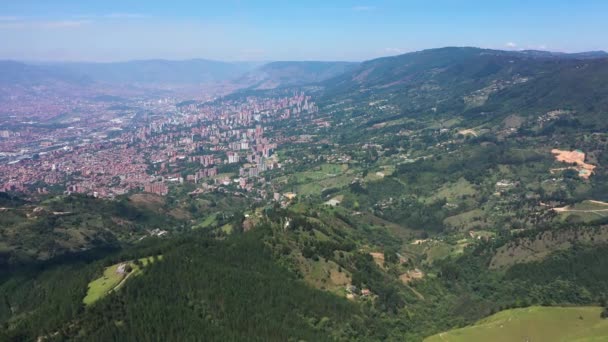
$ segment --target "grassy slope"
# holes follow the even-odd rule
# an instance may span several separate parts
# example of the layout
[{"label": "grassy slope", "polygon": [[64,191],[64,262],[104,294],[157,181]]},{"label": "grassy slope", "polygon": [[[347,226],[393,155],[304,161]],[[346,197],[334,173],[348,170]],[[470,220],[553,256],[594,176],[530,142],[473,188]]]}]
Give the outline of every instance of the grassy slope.
[{"label": "grassy slope", "polygon": [[[102,276],[92,281],[88,285],[87,295],[83,300],[84,305],[90,305],[102,298],[114,290],[116,290],[122,285],[122,281],[127,277],[139,274],[142,270],[137,265],[132,262],[128,262],[132,268],[132,271],[128,274],[121,274],[117,272],[118,266],[124,262],[121,262],[105,268],[104,272]],[[139,260],[144,267],[149,263],[155,262],[152,257],[140,258]],[[162,259],[162,254],[157,258]]]},{"label": "grassy slope", "polygon": [[345,186],[351,182],[353,178],[353,175],[348,173],[348,165],[344,164],[324,164],[310,171],[299,172],[294,174],[295,180],[297,184],[297,192],[300,194],[308,195],[321,193],[322,190],[326,188],[341,187]]},{"label": "grassy slope", "polygon": [[604,340],[608,334],[608,320],[600,318],[601,307],[529,307],[531,308],[505,310],[480,321],[475,325],[438,334],[425,339],[426,342],[445,341],[451,341],[455,342],[462,341],[550,341],[597,341]]},{"label": "grassy slope", "polygon": [[570,218],[571,220],[573,216],[578,218],[578,221],[586,222],[586,223],[601,219],[608,217],[608,205],[602,202],[592,201],[586,200],[566,208],[565,211],[559,211],[559,217],[561,221],[565,221]]},{"label": "grassy slope", "polygon": [[120,264],[115,264],[110,266],[105,269],[102,277],[96,279],[89,283],[86,297],[82,300],[85,305],[90,305],[110,292],[113,288],[117,286],[124,277],[124,275],[117,273],[117,269]]}]

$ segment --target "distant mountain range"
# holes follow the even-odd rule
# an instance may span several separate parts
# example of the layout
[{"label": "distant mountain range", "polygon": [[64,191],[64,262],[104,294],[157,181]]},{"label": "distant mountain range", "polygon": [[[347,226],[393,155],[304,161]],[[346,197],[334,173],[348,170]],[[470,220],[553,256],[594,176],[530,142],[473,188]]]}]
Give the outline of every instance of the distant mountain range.
[{"label": "distant mountain range", "polygon": [[82,82],[97,82],[115,84],[195,84],[217,82],[233,79],[257,67],[263,63],[249,62],[242,62],[232,63],[199,59],[179,61],[155,60],[130,61],[126,62],[106,63],[65,62],[59,63],[26,63],[11,61],[0,61],[0,83],[10,83],[31,85],[49,82],[63,82],[67,83]]},{"label": "distant mountain range", "polygon": [[107,63],[62,63],[45,65],[44,67],[62,70],[68,73],[82,75],[98,82],[129,84],[157,84],[161,83],[168,84],[191,84],[217,82],[233,79],[263,64],[255,62],[225,62],[201,59],[179,61],[161,60],[147,60]]},{"label": "distant mountain range", "polygon": [[50,63],[28,63],[13,61],[0,61],[0,86],[21,86],[50,85],[57,83],[81,86],[95,83],[118,84],[192,84],[231,83],[233,88],[259,90],[290,86],[325,83],[338,92],[356,88],[389,88],[411,84],[425,79],[424,73],[433,74],[436,82],[447,76],[452,83],[455,76],[466,76],[472,79],[502,72],[520,72],[523,76],[530,67],[530,63],[537,65],[545,63],[563,63],[573,60],[580,61],[608,58],[608,53],[601,51],[582,52],[573,54],[531,50],[519,51],[506,51],[471,48],[441,48],[376,59],[360,63],[350,62],[291,61],[273,62],[227,62],[199,59],[178,61],[160,60],[147,60],[105,63],[72,62]]},{"label": "distant mountain range", "polygon": [[74,73],[60,68],[46,67],[34,65],[13,61],[0,61],[0,86],[31,86],[45,84],[62,83],[78,85],[84,85],[93,82],[90,78],[85,75]]},{"label": "distant mountain range", "polygon": [[523,50],[515,52],[515,54],[524,55],[533,57],[544,58],[554,58],[577,59],[591,59],[604,58],[608,57],[608,53],[604,51],[593,51],[574,53],[552,52],[548,51],[530,50]]},{"label": "distant mountain range", "polygon": [[267,64],[260,62],[224,62],[199,59],[181,61],[151,60],[105,63],[64,62],[60,63],[26,63],[14,61],[0,61],[0,85],[28,86],[61,83],[80,85],[95,83],[118,84],[146,84],[150,85],[169,84],[201,84],[231,82],[237,88],[268,89],[284,86],[293,86],[319,82],[336,76],[356,66],[358,63],[340,62],[272,62]]}]

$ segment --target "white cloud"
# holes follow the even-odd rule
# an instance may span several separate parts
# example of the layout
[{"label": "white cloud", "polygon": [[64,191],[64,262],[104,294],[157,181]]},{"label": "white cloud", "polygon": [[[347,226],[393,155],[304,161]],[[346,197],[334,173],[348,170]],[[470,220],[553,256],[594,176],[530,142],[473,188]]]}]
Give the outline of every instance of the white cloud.
[{"label": "white cloud", "polygon": [[397,48],[385,48],[384,52],[391,54],[403,54],[405,51],[403,49]]},{"label": "white cloud", "polygon": [[513,42],[508,42],[504,45],[508,48],[509,48],[513,49],[517,47],[517,44]]},{"label": "white cloud", "polygon": [[102,17],[113,19],[136,19],[149,17],[148,15],[139,13],[112,13],[105,15]]},{"label": "white cloud", "polygon": [[67,19],[73,19],[78,20],[82,19],[93,20],[126,19],[135,19],[150,18],[151,16],[147,14],[139,13],[112,12],[114,13],[100,14],[83,14],[73,15]]},{"label": "white cloud", "polygon": [[376,7],[374,6],[370,6],[358,5],[360,6],[355,6],[351,9],[354,11],[360,12],[365,11],[370,11],[375,10]]},{"label": "white cloud", "polygon": [[150,18],[150,15],[139,13],[132,13],[114,12],[116,13],[100,14],[84,14],[68,16],[63,18],[28,17],[8,16],[0,16],[0,29],[16,30],[39,29],[50,29],[77,28],[101,20],[109,20]]},{"label": "white cloud", "polygon": [[12,29],[16,30],[25,29],[50,29],[73,28],[77,28],[92,22],[89,20],[66,20],[46,21],[34,20],[20,20],[19,19],[12,21],[6,21],[0,22],[0,29]]},{"label": "white cloud", "polygon": [[69,28],[80,27],[87,24],[91,23],[91,21],[89,20],[62,20],[60,21],[54,21],[44,22],[40,23],[42,28]]}]

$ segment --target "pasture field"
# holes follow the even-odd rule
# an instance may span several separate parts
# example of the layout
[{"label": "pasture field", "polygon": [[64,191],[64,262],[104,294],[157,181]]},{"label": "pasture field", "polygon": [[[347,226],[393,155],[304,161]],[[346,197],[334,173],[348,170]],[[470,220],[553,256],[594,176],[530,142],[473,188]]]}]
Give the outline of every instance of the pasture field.
[{"label": "pasture field", "polygon": [[340,296],[346,296],[345,290],[345,286],[351,283],[351,276],[349,272],[342,269],[339,265],[332,261],[301,259],[299,262],[299,266],[304,275],[304,281],[308,284],[316,288],[326,290]]},{"label": "pasture field", "polygon": [[299,172],[295,174],[298,183],[314,181],[337,176],[345,172],[348,168],[348,164],[324,164],[309,171]]},{"label": "pasture field", "polygon": [[315,180],[310,179],[301,181],[297,187],[297,194],[307,195],[320,194],[324,189],[333,188],[340,188],[348,185],[353,180],[353,176],[348,174],[340,174],[336,176],[332,176],[335,174],[327,174],[326,178],[322,178]]},{"label": "pasture field", "polygon": [[444,219],[444,224],[449,227],[455,229],[463,230],[467,230],[473,228],[478,228],[485,227],[489,224],[483,221],[485,214],[483,210],[479,208],[477,208],[470,211],[465,212],[452,216],[450,216]]},{"label": "pasture field", "polygon": [[605,341],[608,337],[608,320],[600,317],[602,307],[530,307],[502,311],[484,319],[471,326],[445,332],[426,338],[424,342],[464,342],[489,341],[500,342],[523,341]]},{"label": "pasture field", "polygon": [[88,289],[87,294],[83,301],[84,305],[89,305],[93,303],[106,295],[120,283],[125,277],[125,275],[117,272],[118,267],[121,263],[109,266],[105,269],[103,274],[101,277],[94,280],[88,284]]},{"label": "pasture field", "polygon": [[192,227],[193,229],[206,228],[211,227],[217,225],[217,214],[215,213],[208,215],[203,221],[196,225]]},{"label": "pasture field", "polygon": [[554,208],[554,211],[560,214],[559,219],[563,221],[583,222],[587,223],[596,220],[608,217],[608,203],[590,200],[586,200],[571,206],[559,208]]},{"label": "pasture field", "polygon": [[426,255],[426,260],[424,260],[424,264],[431,264],[436,261],[444,259],[451,256],[454,257],[462,254],[465,248],[469,243],[466,239],[462,239],[455,244],[451,244],[440,241],[436,241],[427,243],[427,247],[424,252]]},{"label": "pasture field", "polygon": [[448,202],[452,203],[461,199],[467,196],[471,196],[475,195],[477,191],[473,185],[462,177],[457,182],[445,184],[439,189],[431,196],[426,201],[430,203],[445,198]]},{"label": "pasture field", "polygon": [[[105,268],[102,276],[92,281],[88,285],[88,289],[87,294],[83,300],[84,305],[90,305],[109,294],[109,293],[118,289],[122,286],[128,277],[138,275],[141,271],[140,267],[131,261],[123,262],[112,265]],[[154,262],[154,257],[146,257],[138,259],[144,267]],[[125,273],[118,272],[118,269],[121,264],[127,264],[132,268],[131,272]],[[158,255],[158,260],[162,260],[162,255]]]}]

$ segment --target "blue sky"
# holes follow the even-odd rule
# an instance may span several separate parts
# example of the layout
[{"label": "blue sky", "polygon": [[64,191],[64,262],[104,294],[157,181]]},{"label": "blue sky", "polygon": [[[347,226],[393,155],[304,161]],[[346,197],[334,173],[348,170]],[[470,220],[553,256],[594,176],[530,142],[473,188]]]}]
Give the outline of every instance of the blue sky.
[{"label": "blue sky", "polygon": [[176,59],[203,58],[222,60],[362,60],[441,46],[474,46],[502,49],[537,49],[563,51],[608,50],[608,1],[598,0],[393,0],[375,1],[283,0],[238,1],[226,0],[209,1],[63,0],[0,0],[0,59],[109,61],[156,58]]}]

